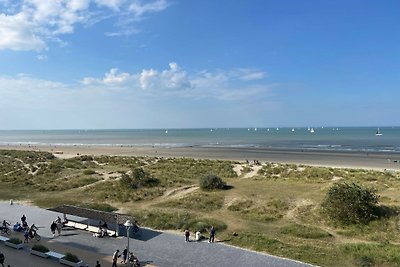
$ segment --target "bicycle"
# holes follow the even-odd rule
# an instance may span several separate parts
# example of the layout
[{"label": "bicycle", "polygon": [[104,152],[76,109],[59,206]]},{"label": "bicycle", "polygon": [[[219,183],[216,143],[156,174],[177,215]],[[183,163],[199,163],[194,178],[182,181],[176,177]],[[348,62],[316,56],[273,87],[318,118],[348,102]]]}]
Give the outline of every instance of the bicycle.
[{"label": "bicycle", "polygon": [[1,234],[5,234],[10,235],[11,233],[11,231],[9,227],[6,227],[2,226],[1,229]]},{"label": "bicycle", "polygon": [[35,239],[36,241],[40,241],[41,240],[41,236],[36,232],[32,235],[34,236],[30,235],[28,235],[28,239],[30,240]]}]

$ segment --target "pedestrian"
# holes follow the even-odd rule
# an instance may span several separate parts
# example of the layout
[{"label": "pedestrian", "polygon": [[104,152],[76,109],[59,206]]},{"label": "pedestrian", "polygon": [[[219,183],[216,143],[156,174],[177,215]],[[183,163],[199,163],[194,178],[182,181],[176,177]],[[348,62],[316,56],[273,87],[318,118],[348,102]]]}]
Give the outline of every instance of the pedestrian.
[{"label": "pedestrian", "polygon": [[4,267],[5,256],[4,255],[1,251],[0,253],[0,262],[2,265],[2,267]]},{"label": "pedestrian", "polygon": [[120,256],[119,254],[119,250],[117,249],[114,253],[112,259],[112,267],[117,267],[117,261]]},{"label": "pedestrian", "polygon": [[187,242],[191,241],[189,240],[190,234],[189,230],[187,227],[184,233],[185,237],[185,241]]},{"label": "pedestrian", "polygon": [[23,216],[21,218],[21,222],[23,225],[25,221],[26,223],[26,217],[23,213]]},{"label": "pedestrian", "polygon": [[59,236],[61,233],[62,227],[62,223],[61,222],[57,222],[56,224],[56,228]]},{"label": "pedestrian", "polygon": [[101,267],[100,263],[98,262],[100,261],[96,261],[96,263],[95,267]]},{"label": "pedestrian", "polygon": [[56,222],[54,221],[53,221],[50,227],[51,231],[53,235],[53,237],[55,237],[55,233],[57,226]]},{"label": "pedestrian", "polygon": [[25,237],[24,242],[24,243],[28,243],[29,241],[29,227],[25,230],[24,235],[24,239]]},{"label": "pedestrian", "polygon": [[121,259],[121,263],[126,263],[128,254],[128,252],[127,248],[125,248],[122,253],[123,259],[122,261]]},{"label": "pedestrian", "polygon": [[215,232],[216,234],[215,228],[212,226],[210,230],[210,232],[209,243],[214,242],[215,236]]}]

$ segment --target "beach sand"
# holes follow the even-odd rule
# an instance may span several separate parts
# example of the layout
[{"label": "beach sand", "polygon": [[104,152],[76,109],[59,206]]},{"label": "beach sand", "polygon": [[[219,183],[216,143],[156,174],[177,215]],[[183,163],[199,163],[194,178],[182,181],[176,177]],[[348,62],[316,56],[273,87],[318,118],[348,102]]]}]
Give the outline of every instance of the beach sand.
[{"label": "beach sand", "polygon": [[81,155],[99,155],[132,156],[167,157],[184,157],[200,159],[213,159],[243,161],[250,160],[248,161],[258,160],[264,162],[299,164],[314,166],[319,166],[345,168],[356,168],[395,171],[400,171],[400,153],[394,153],[372,152],[366,153],[329,151],[289,150],[254,148],[224,148],[184,147],[165,148],[155,147],[106,146],[42,146],[20,145],[2,145],[0,149],[42,151],[47,151],[52,153],[59,158],[69,158]]}]

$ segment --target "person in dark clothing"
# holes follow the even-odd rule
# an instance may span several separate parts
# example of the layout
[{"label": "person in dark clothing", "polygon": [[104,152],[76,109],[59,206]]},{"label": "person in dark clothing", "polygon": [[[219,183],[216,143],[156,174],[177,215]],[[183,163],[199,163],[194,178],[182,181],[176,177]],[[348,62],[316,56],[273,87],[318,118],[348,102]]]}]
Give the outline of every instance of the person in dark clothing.
[{"label": "person in dark clothing", "polygon": [[98,262],[100,261],[96,261],[96,263],[95,267],[101,267],[100,263]]},{"label": "person in dark clothing", "polygon": [[0,264],[2,264],[2,267],[4,267],[5,256],[4,255],[1,251],[0,253]]},{"label": "person in dark clothing", "polygon": [[214,242],[215,236],[215,232],[216,234],[215,228],[212,226],[210,230],[210,232],[209,243]]},{"label": "person in dark clothing", "polygon": [[184,233],[185,235],[185,241],[188,242],[190,241],[189,236],[190,238],[190,233],[189,229],[186,229]]},{"label": "person in dark clothing", "polygon": [[51,231],[53,235],[53,238],[55,236],[55,232],[57,228],[57,225],[55,221],[53,221],[50,227]]},{"label": "person in dark clothing", "polygon": [[21,222],[23,225],[25,221],[26,223],[26,217],[23,213],[23,216],[21,218]]},{"label": "person in dark clothing", "polygon": [[122,253],[123,259],[122,258],[121,263],[126,263],[127,260],[128,252],[127,248],[125,248]]}]

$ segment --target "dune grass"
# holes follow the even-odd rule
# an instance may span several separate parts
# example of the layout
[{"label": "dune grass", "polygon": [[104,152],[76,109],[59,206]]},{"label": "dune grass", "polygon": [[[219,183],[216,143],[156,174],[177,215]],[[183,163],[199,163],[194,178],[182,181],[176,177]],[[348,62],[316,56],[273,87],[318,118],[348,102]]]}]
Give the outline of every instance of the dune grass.
[{"label": "dune grass", "polygon": [[[170,229],[181,231],[186,228],[205,233],[213,225],[217,230],[218,239],[230,244],[323,266],[400,266],[400,244],[400,235],[398,214],[400,209],[400,173],[377,171],[314,167],[289,164],[268,163],[263,165],[259,172],[253,177],[248,178],[238,177],[233,168],[237,162],[212,160],[198,160],[186,158],[168,158],[92,156],[83,156],[65,160],[54,158],[53,154],[42,152],[12,151],[0,151],[0,199],[13,199],[28,200],[39,206],[47,208],[67,204],[81,205],[97,209],[110,211],[120,208],[137,219],[141,225],[161,230]],[[380,197],[380,217],[364,225],[336,225],[320,212],[320,205],[330,187],[339,180],[359,183],[366,186],[375,188]],[[120,181],[124,174],[130,175],[135,168],[141,168],[159,181],[156,186],[135,188],[124,186]],[[203,191],[197,188],[199,178],[211,173],[220,177],[231,186],[231,190]],[[244,172],[250,172],[251,167],[243,163]],[[166,194],[175,190],[175,194]]]}]

